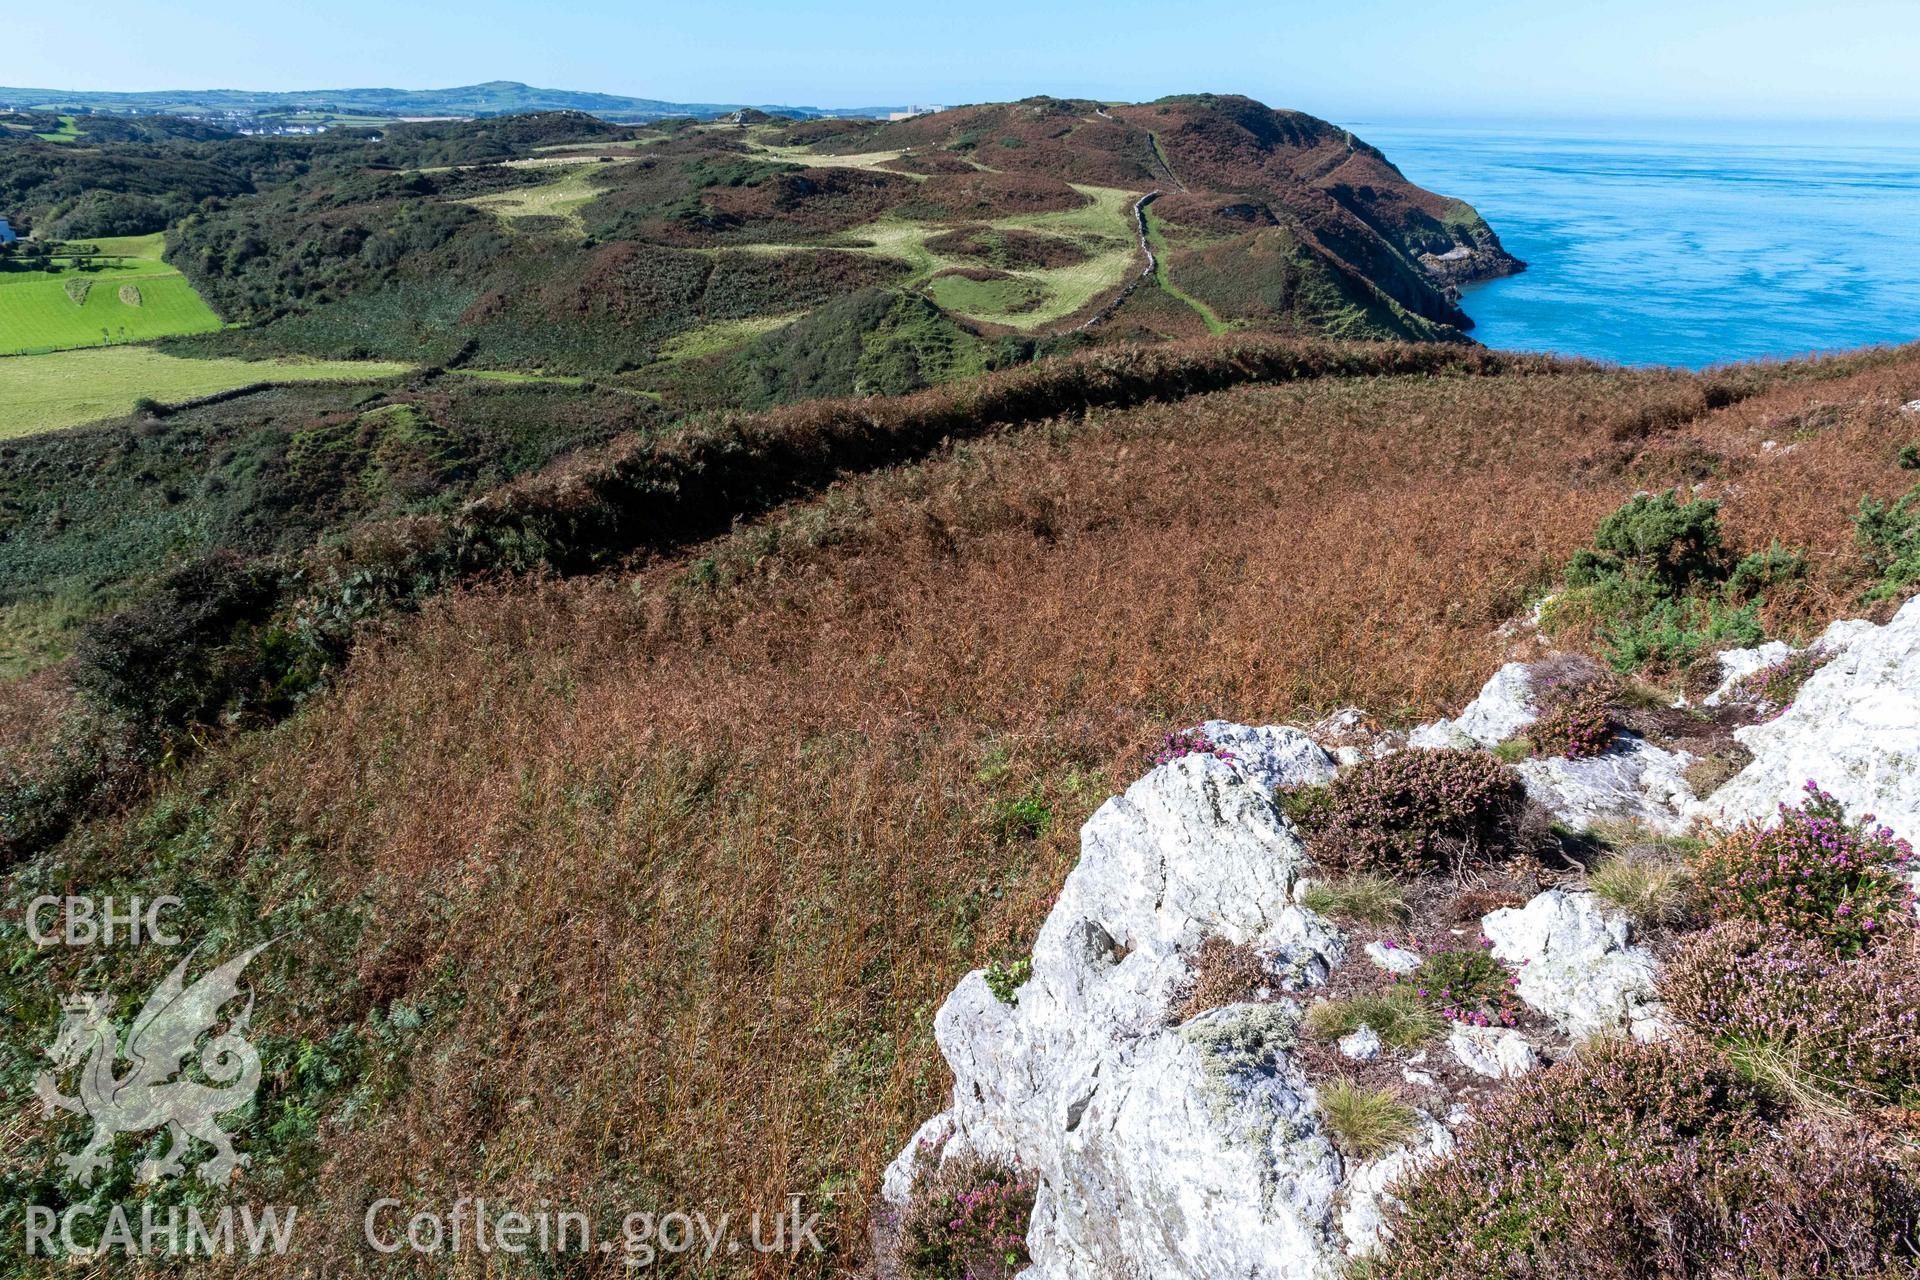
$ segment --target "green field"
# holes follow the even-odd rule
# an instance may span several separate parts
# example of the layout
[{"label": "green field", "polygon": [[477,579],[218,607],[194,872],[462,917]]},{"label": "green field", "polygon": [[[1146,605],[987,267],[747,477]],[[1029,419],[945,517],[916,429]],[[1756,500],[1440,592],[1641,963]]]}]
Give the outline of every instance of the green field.
[{"label": "green field", "polygon": [[[1131,207],[1138,194],[1119,189],[1073,184],[1089,203],[1070,210],[986,220],[990,228],[1031,230],[1060,236],[1075,243],[1088,255],[1084,260],[1064,267],[1018,269],[1005,273],[1021,284],[1000,280],[989,287],[954,276],[932,280],[934,301],[967,318],[1027,331],[1056,322],[1083,309],[1103,293],[1122,284],[1140,262]],[[872,245],[867,251],[903,258],[929,275],[944,268],[978,265],[931,251],[925,242],[947,230],[941,226],[885,219],[847,233]]]},{"label": "green field", "polygon": [[175,402],[259,382],[374,381],[405,373],[411,366],[379,362],[264,362],[182,359],[149,349],[128,347],[0,358],[0,439],[67,427],[130,413],[139,398]]},{"label": "green field", "polygon": [[214,331],[222,327],[219,319],[180,273],[162,261],[162,235],[100,239],[101,256],[83,267],[70,260],[56,259],[53,270],[12,270],[0,272],[0,356],[111,345]]},{"label": "green field", "polygon": [[78,128],[76,116],[64,115],[60,118],[60,129],[56,132],[39,133],[35,136],[44,141],[58,143],[70,143],[78,139],[83,131]]},{"label": "green field", "polygon": [[957,274],[934,277],[926,287],[927,294],[944,310],[967,316],[1003,315],[1014,316],[1041,306],[1046,293],[1031,281],[1014,276],[976,280]]}]

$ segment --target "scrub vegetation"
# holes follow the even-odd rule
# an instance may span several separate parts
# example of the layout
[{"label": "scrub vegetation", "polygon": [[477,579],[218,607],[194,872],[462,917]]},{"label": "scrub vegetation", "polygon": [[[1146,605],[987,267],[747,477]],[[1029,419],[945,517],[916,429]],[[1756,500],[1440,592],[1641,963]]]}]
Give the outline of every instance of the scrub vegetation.
[{"label": "scrub vegetation", "polygon": [[[1271,723],[1354,704],[1425,717],[1464,700],[1501,656],[1497,626],[1520,613],[1634,491],[1666,492],[1710,456],[1720,522],[1737,544],[1805,547],[1809,569],[1759,611],[1771,633],[1804,636],[1856,604],[1871,571],[1854,546],[1853,511],[1909,487],[1890,459],[1919,365],[1910,351],[1692,375],[1611,370],[1441,346],[1333,346],[1233,339],[1043,363],[890,400],[820,401],[675,427],[619,391],[446,378],[358,402],[349,388],[294,388],[159,418],[166,432],[229,433],[144,480],[168,439],[134,423],[36,438],[125,477],[117,506],[196,504],[254,448],[315,512],[310,542],[228,543],[226,566],[111,579],[140,612],[87,631],[77,660],[3,687],[10,894],[81,880],[119,894],[177,892],[214,949],[281,936],[256,964],[268,1084],[237,1132],[256,1163],[234,1195],[296,1197],[316,1226],[283,1270],[355,1266],[361,1206],[398,1180],[428,1196],[473,1190],[472,1151],[488,1150],[487,1194],[573,1201],[604,1212],[705,1202],[770,1207],[808,1187],[835,1265],[859,1265],[876,1177],[946,1092],[929,1014],[963,971],[1024,955],[1076,855],[1075,819],[1137,773],[1166,730],[1220,712]],[[1470,1240],[1461,1267],[1532,1257],[1619,1241],[1595,1225],[1710,1203],[1753,1209],[1775,1240],[1826,1214],[1848,1262],[1873,1263],[1902,1191],[1859,1145],[1834,1156],[1762,1077],[1780,1024],[1770,1012],[1738,1030],[1767,1053],[1675,1064],[1659,1049],[1554,1068],[1512,1104],[1535,1146],[1488,1138],[1409,1200],[1408,1241],[1457,1230],[1504,1160],[1597,1173],[1504,1236]],[[5,941],[14,1008],[6,1060],[26,1076],[82,957]],[[51,1164],[68,1135],[10,1075],[8,1200],[62,1203]],[[1592,1161],[1640,1133],[1722,1162],[1683,1182]],[[45,539],[81,516],[77,491],[47,483],[18,528]],[[1830,423],[1783,458],[1760,450],[1779,419],[1818,400]],[[582,423],[573,446],[541,438],[510,449],[512,423]],[[115,971],[130,993],[160,979],[157,955]],[[46,563],[97,554],[78,526]],[[459,486],[536,468],[464,505]],[[1806,1071],[1837,1074],[1810,1044],[1796,1051]],[[756,1258],[730,1271],[782,1275],[786,1264]],[[131,1149],[113,1175],[133,1200]],[[1412,992],[1414,1025],[1442,1009]],[[1886,1092],[1878,1056],[1857,1080]]]}]

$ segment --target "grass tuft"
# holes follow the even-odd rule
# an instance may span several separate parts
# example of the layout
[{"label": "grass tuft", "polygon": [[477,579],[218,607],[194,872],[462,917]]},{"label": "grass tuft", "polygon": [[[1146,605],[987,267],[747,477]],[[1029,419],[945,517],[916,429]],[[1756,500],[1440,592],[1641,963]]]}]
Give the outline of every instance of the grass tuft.
[{"label": "grass tuft", "polygon": [[1852,1115],[1842,1091],[1862,1092],[1830,1076],[1823,1075],[1809,1068],[1799,1047],[1787,1040],[1759,1037],[1742,1037],[1726,1040],[1719,1045],[1731,1065],[1741,1077],[1778,1101],[1808,1114],[1838,1120]]},{"label": "grass tuft", "polygon": [[1635,850],[1610,855],[1598,864],[1588,876],[1588,887],[1598,897],[1624,911],[1637,922],[1647,926],[1670,925],[1680,922],[1689,914],[1693,881],[1685,865],[1662,861],[1649,851]]},{"label": "grass tuft", "polygon": [[1389,1089],[1371,1089],[1340,1078],[1319,1089],[1319,1103],[1325,1127],[1342,1152],[1352,1158],[1367,1159],[1380,1155],[1412,1139],[1420,1131],[1417,1113]]},{"label": "grass tuft", "polygon": [[1401,885],[1390,877],[1371,873],[1362,873],[1330,881],[1314,881],[1301,894],[1301,905],[1307,909],[1342,922],[1388,928],[1406,919],[1408,910]]},{"label": "grass tuft", "polygon": [[1442,1029],[1442,1019],[1411,987],[1397,986],[1378,993],[1367,993],[1315,1003],[1307,1012],[1304,1024],[1309,1035],[1326,1042],[1351,1034],[1363,1025],[1370,1026],[1386,1046],[1399,1050],[1411,1050],[1436,1038]]}]

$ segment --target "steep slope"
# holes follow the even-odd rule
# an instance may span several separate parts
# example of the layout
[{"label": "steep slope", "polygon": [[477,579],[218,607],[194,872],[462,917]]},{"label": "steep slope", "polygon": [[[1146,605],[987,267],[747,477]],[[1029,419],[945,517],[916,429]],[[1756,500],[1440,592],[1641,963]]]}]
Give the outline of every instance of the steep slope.
[{"label": "steep slope", "polygon": [[[6,873],[10,897],[83,882],[118,895],[178,893],[182,928],[224,954],[279,936],[257,964],[254,1024],[268,1066],[258,1108],[233,1122],[253,1166],[227,1197],[303,1205],[296,1253],[259,1262],[253,1274],[376,1274],[392,1261],[365,1248],[362,1217],[375,1197],[567,1204],[616,1223],[625,1211],[772,1208],[804,1194],[829,1257],[720,1256],[707,1269],[719,1275],[810,1275],[859,1264],[881,1168],[947,1100],[930,1014],[965,971],[1025,956],[1077,857],[1077,825],[1141,768],[1162,731],[1219,715],[1275,723],[1355,702],[1407,719],[1456,709],[1504,654],[1499,633],[1635,488],[1705,482],[1742,546],[1805,545],[1809,571],[1768,620],[1787,634],[1850,610],[1863,584],[1850,519],[1863,493],[1887,499],[1912,486],[1895,461],[1912,428],[1897,406],[1920,395],[1916,351],[1692,375],[1501,359],[1461,348],[1353,348],[1301,365],[1300,379],[1076,415],[1012,375],[907,402],[796,406],[696,440],[624,441],[601,462],[627,466],[625,487],[599,486],[591,457],[498,496],[520,530],[653,532],[649,555],[590,576],[473,586],[372,637],[341,681],[276,729],[222,740],[122,810]],[[89,955],[13,935],[1,941],[21,1018],[8,1027],[5,1189],[13,1201],[63,1203],[55,1161],[81,1142],[78,1123],[42,1114],[30,1086],[64,993],[98,974]],[[807,460],[824,493],[742,521],[721,502]],[[175,956],[116,952],[111,981],[125,999],[153,988]],[[7,751],[48,718],[42,690],[7,688]],[[666,536],[682,500],[706,505],[715,538],[690,546]],[[1073,385],[1080,405],[1126,375],[1117,358]],[[565,1260],[578,1274],[626,1274],[619,1252]],[[1201,368],[1224,343],[1166,352],[1169,367]],[[966,403],[998,406],[943,447]],[[1414,371],[1376,363],[1412,350],[1436,362]],[[128,1143],[113,1182],[137,1202]]]}]

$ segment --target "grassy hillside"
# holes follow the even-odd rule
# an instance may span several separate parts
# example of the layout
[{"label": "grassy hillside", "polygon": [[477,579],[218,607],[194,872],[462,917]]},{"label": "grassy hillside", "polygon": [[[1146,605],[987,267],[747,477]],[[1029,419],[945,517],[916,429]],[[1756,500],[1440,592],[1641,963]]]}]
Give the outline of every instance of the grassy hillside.
[{"label": "grassy hillside", "polygon": [[[0,444],[0,641],[8,651],[0,673],[19,675],[65,657],[88,618],[139,595],[159,574],[214,553],[271,557],[311,550],[318,539],[367,522],[448,512],[463,497],[545,464],[569,450],[651,422],[654,410],[645,399],[553,380],[502,381],[463,377],[403,379],[407,366],[349,362],[305,364],[177,360],[138,348],[11,359],[1,363],[0,421],[115,418],[94,428],[15,437]],[[178,401],[239,387],[266,388],[230,400],[127,419],[132,389]]]},{"label": "grassy hillside", "polygon": [[[1807,577],[1769,600],[1768,627],[1799,636],[1859,604],[1872,572],[1853,542],[1856,504],[1911,488],[1896,459],[1913,432],[1896,407],[1920,395],[1920,350],[1701,374],[1620,371],[1447,348],[1213,344],[1013,372],[898,401],[805,405],[583,452],[452,517],[448,528],[517,530],[573,577],[470,584],[363,642],[341,680],[275,727],[209,737],[203,755],[6,872],[10,898],[73,882],[120,894],[179,893],[194,935],[222,953],[278,936],[253,971],[267,1082],[236,1130],[255,1162],[236,1195],[306,1205],[300,1250],[265,1273],[388,1274],[360,1240],[360,1214],[375,1195],[563,1202],[597,1212],[774,1206],[796,1192],[824,1214],[828,1258],[720,1258],[691,1275],[829,1275],[859,1263],[878,1171],[945,1094],[930,1013],[965,969],[1023,955],[1075,856],[1074,829],[1168,728],[1213,715],[1274,722],[1356,703],[1398,720],[1457,706],[1502,656],[1496,627],[1520,613],[1635,489],[1702,483],[1739,545],[1804,547]],[[51,1163],[77,1136],[40,1113],[24,1080],[85,957],[6,935],[7,953],[6,1203],[60,1203]],[[6,685],[4,749],[31,778],[62,699],[47,683]],[[148,952],[114,968],[127,993],[148,989],[171,958]],[[117,1153],[109,1195],[134,1199],[131,1144]],[[626,1274],[618,1256],[569,1259],[566,1274]]]},{"label": "grassy hillside", "polygon": [[[619,376],[683,409],[738,402],[734,388],[762,386],[747,348],[777,322],[878,286],[931,301],[973,346],[967,356],[926,366],[951,376],[1004,360],[1010,334],[1048,349],[1140,333],[1180,337],[1204,313],[1211,327],[1457,342],[1468,321],[1453,302],[1452,281],[1515,265],[1469,208],[1412,187],[1370,148],[1323,122],[1235,98],[1201,98],[1124,108],[1050,99],[954,110],[893,125],[859,121],[655,126],[595,133],[584,116],[571,143],[560,118],[407,127],[375,145],[316,154],[309,172],[247,196],[209,203],[176,226],[171,257],[227,320],[252,327],[192,350],[391,358]],[[1171,328],[1152,306],[1129,305],[1120,328],[1101,327],[1146,265],[1133,205],[1154,190],[1173,212],[1157,223],[1168,261],[1146,290],[1178,303]],[[1222,235],[1209,224],[1253,208],[1270,234]],[[852,377],[806,383],[804,394],[853,394],[861,385]],[[1438,272],[1426,262],[1463,247],[1476,256]]]},{"label": "grassy hillside", "polygon": [[[29,239],[0,268],[0,354],[162,340],[178,358],[373,362],[594,379],[658,400],[668,415],[910,389],[1084,347],[1242,329],[1278,334],[1458,342],[1468,321],[1452,300],[1455,281],[1513,265],[1471,209],[1409,185],[1374,151],[1326,123],[1236,98],[1199,97],[1128,107],[1049,99],[959,109],[904,122],[780,120],[756,113],[743,123],[615,125],[574,110],[333,130],[313,138],[234,137],[187,121],[29,112],[0,124],[0,207]],[[17,389],[4,430],[32,430],[230,380],[233,366],[126,362],[112,382],[47,401],[43,365]],[[1157,248],[1158,270],[1146,275],[1143,229]],[[1135,207],[1157,191],[1145,229]]]},{"label": "grassy hillside", "polygon": [[[747,343],[802,313],[880,286],[933,303],[972,349],[924,368],[951,377],[1005,360],[1011,334],[1041,349],[1232,328],[1351,337],[1458,341],[1470,322],[1453,300],[1455,283],[1516,266],[1471,208],[1412,186],[1376,151],[1328,123],[1240,98],[1199,96],[1125,107],[1047,98],[959,109],[894,124],[858,121],[614,124],[574,111],[334,130],[315,138],[236,138],[179,121],[24,115],[0,131],[0,206],[33,243],[170,232],[168,257],[212,308],[198,309],[176,283],[135,284],[138,304],[76,285],[67,310],[43,279],[0,314],[0,339],[17,351],[203,332],[221,322],[246,328],[179,348],[185,354],[381,359],[621,377],[683,410],[734,402],[735,388],[763,385]],[[1133,205],[1154,191],[1162,265],[1140,288],[1145,259]],[[803,394],[854,394],[851,378],[807,384]]]}]

